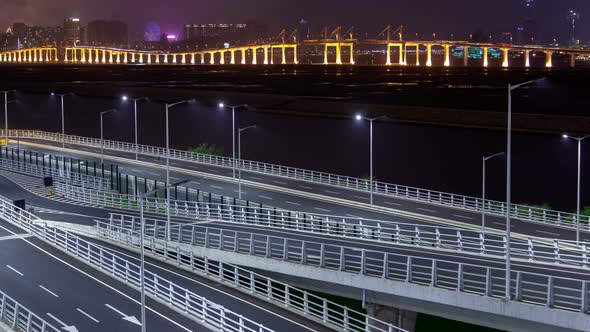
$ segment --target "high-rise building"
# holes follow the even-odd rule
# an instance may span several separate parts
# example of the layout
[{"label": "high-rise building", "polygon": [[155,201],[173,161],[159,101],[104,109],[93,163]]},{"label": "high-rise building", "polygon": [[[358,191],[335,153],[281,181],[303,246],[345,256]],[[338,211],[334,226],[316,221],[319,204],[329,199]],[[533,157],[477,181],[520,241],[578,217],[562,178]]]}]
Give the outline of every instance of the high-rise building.
[{"label": "high-rise building", "polygon": [[266,37],[267,29],[265,25],[254,22],[246,22],[248,23],[232,24],[185,24],[184,31],[184,40],[191,41],[196,41],[206,39],[219,39],[228,42],[240,41],[241,42],[253,42],[262,39]]},{"label": "high-rise building", "polygon": [[525,9],[524,30],[524,34],[525,44],[533,44],[537,43],[538,39],[537,32],[537,26],[535,18],[535,0],[525,0]]},{"label": "high-rise building", "polygon": [[578,21],[580,17],[579,13],[575,10],[570,10],[567,16],[569,32],[569,38],[568,42],[570,47],[574,47],[578,44],[577,40],[576,31],[577,20]]},{"label": "high-rise building", "polygon": [[103,46],[124,47],[128,47],[128,26],[123,22],[119,21],[97,20],[95,21],[89,22],[86,28],[86,44],[94,46]]},{"label": "high-rise building", "polygon": [[68,18],[64,20],[63,28],[64,38],[64,43],[67,45],[75,45],[81,41],[81,27],[79,18]]}]

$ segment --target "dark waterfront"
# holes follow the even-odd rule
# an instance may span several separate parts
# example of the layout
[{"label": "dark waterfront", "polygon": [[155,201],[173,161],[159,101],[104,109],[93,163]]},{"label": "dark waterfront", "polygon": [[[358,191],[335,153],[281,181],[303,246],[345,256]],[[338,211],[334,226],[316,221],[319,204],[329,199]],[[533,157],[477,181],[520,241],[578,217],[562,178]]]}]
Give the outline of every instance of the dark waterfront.
[{"label": "dark waterfront", "polygon": [[[387,108],[408,107],[416,112],[437,107],[432,123],[443,118],[448,122],[446,110],[488,111],[503,114],[506,110],[506,84],[544,77],[548,77],[537,86],[515,91],[513,108],[515,113],[545,114],[553,131],[542,133],[516,132],[513,143],[513,193],[515,202],[536,204],[549,203],[552,207],[570,211],[575,208],[575,187],[576,147],[574,142],[562,140],[560,134],[567,126],[551,120],[551,116],[576,115],[585,125],[590,102],[586,83],[590,71],[507,70],[467,68],[439,69],[384,67],[328,67],[318,66],[249,68],[245,67],[148,67],[128,66],[106,67],[34,66],[12,67],[0,66],[3,88],[17,88],[19,104],[10,106],[9,123],[11,128],[33,128],[54,131],[61,130],[58,100],[49,97],[49,91],[76,92],[76,96],[66,98],[66,133],[99,137],[99,112],[116,106],[120,111],[105,118],[105,138],[133,141],[133,106],[119,101],[122,94],[152,97],[151,103],[140,103],[140,144],[164,145],[163,100],[172,101],[195,97],[199,100],[196,105],[180,106],[169,114],[172,127],[171,144],[174,148],[185,149],[203,142],[222,146],[231,155],[231,112],[218,110],[215,105],[221,100],[229,104],[249,103],[253,108],[238,113],[239,127],[257,123],[259,128],[243,136],[243,158],[362,177],[368,176],[368,124],[355,122],[352,117],[357,111],[372,116]],[[375,174],[379,180],[419,187],[478,196],[481,184],[481,156],[505,150],[505,130],[407,124],[400,120],[375,124]],[[488,196],[500,200],[504,199],[505,168],[502,159],[488,164]],[[590,193],[582,191],[583,202],[590,206]],[[583,168],[590,155],[590,147],[584,149]],[[590,177],[583,177],[584,188],[590,188]]]}]

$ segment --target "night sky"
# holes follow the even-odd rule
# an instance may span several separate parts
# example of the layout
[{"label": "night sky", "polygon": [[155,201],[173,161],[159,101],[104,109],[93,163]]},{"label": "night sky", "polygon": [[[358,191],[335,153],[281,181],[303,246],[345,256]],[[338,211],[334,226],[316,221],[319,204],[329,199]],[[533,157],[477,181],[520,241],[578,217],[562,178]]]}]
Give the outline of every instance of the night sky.
[{"label": "night sky", "polygon": [[[165,33],[181,33],[183,23],[219,23],[242,22],[249,19],[255,19],[268,24],[272,33],[278,33],[282,27],[293,27],[299,19],[304,18],[309,21],[313,30],[320,30],[323,25],[354,25],[364,32],[377,32],[387,25],[406,25],[409,30],[430,34],[434,32],[443,35],[468,33],[480,27],[489,32],[509,31],[520,22],[524,14],[523,5],[524,0],[422,0],[418,1],[382,0],[245,0],[95,0],[1,0],[0,27],[7,27],[15,21],[25,22],[30,25],[60,25],[65,16],[79,16],[84,23],[94,19],[111,18],[128,21],[132,40],[140,37],[146,22],[153,21],[159,23]],[[566,14],[569,9],[576,9],[583,15],[579,27],[579,37],[583,43],[590,43],[590,0],[537,0],[537,19],[540,37],[545,39],[566,37]]]}]

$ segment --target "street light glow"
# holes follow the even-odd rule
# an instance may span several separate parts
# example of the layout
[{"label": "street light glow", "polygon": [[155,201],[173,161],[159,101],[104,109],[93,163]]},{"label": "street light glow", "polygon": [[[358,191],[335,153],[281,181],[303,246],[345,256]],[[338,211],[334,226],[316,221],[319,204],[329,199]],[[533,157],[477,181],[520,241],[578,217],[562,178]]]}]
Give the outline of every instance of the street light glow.
[{"label": "street light glow", "polygon": [[358,113],[355,117],[355,119],[359,121],[362,120],[362,116],[359,114]]},{"label": "street light glow", "polygon": [[219,108],[224,108],[225,106],[226,105],[222,102],[218,104]]},{"label": "street light glow", "polygon": [[562,136],[564,139],[568,139],[569,137],[569,135],[567,134],[563,134]]},{"label": "street light glow", "polygon": [[122,100],[124,101],[127,101],[128,100],[128,96],[124,96],[126,95],[122,96]]}]

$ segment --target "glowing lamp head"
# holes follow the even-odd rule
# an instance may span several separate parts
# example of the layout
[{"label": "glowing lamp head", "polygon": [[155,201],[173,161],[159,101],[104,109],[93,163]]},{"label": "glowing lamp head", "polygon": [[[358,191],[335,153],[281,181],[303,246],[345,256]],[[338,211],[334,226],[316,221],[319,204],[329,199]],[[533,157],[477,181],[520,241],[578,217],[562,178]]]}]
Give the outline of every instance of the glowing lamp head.
[{"label": "glowing lamp head", "polygon": [[128,101],[129,97],[128,99],[128,96],[123,96],[121,97],[122,101]]},{"label": "glowing lamp head", "polygon": [[569,137],[569,135],[567,134],[563,134],[562,136],[564,139],[568,139]]},{"label": "glowing lamp head", "polygon": [[363,117],[359,114],[358,113],[355,117],[356,120],[359,121],[363,119]]},{"label": "glowing lamp head", "polygon": [[54,96],[56,94],[53,92],[51,92],[51,96]]},{"label": "glowing lamp head", "polygon": [[219,103],[218,106],[220,108],[224,108],[225,106],[225,104],[223,103]]}]

